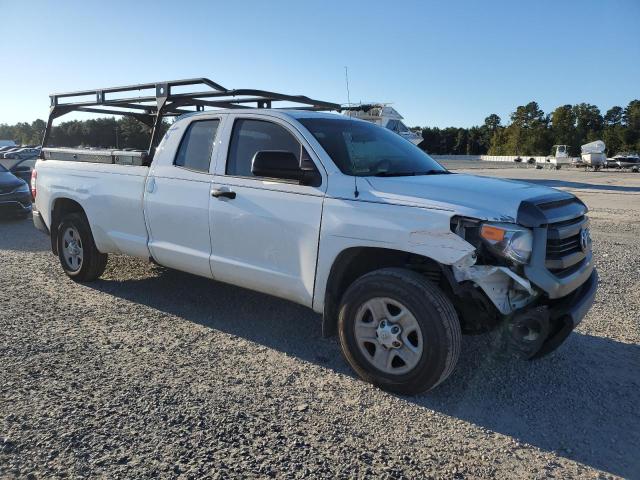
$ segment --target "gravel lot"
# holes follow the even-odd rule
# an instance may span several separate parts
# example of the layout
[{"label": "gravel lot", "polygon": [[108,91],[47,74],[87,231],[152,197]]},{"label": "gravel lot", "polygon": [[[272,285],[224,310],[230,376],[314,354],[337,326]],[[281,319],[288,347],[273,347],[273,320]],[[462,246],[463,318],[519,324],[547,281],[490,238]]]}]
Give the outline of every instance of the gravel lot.
[{"label": "gravel lot", "polygon": [[640,175],[523,169],[502,169],[476,173],[531,180],[574,191],[589,203],[601,286],[593,310],[563,346],[553,354],[534,363],[503,360],[492,348],[493,336],[465,337],[459,366],[447,382],[425,396],[401,397],[385,393],[356,379],[343,361],[335,339],[321,339],[319,317],[305,308],[280,300],[123,257],[111,257],[103,280],[82,286],[67,279],[48,249],[48,240],[27,221],[0,221],[0,478],[85,477],[132,478],[326,477],[451,478],[640,477]]}]

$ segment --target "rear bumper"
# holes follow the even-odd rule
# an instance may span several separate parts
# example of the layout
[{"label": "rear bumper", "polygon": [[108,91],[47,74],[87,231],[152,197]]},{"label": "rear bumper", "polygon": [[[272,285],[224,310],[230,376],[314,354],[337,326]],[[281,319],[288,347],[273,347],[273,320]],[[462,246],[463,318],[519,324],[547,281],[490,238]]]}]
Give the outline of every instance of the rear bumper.
[{"label": "rear bumper", "polygon": [[32,216],[34,225],[37,229],[46,234],[49,235],[50,232],[39,211],[35,210],[33,210]]}]

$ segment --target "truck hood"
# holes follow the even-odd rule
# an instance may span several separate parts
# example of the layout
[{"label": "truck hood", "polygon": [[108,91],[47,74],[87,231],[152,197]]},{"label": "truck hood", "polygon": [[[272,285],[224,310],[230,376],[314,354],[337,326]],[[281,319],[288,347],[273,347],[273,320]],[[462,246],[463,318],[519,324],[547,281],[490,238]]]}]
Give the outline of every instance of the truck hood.
[{"label": "truck hood", "polygon": [[366,177],[372,189],[367,193],[378,201],[448,210],[460,215],[486,220],[512,222],[516,221],[519,206],[522,201],[540,197],[551,199],[573,198],[572,194],[551,188],[517,181],[462,174],[445,174],[399,177]]}]

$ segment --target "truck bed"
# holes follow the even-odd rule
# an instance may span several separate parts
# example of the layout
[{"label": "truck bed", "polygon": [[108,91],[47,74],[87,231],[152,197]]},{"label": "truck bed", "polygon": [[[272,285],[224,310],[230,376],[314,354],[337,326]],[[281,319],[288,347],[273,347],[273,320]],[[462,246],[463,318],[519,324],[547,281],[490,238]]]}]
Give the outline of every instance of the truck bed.
[{"label": "truck bed", "polygon": [[[123,253],[147,259],[149,255],[147,244],[148,239],[143,209],[143,198],[146,179],[149,172],[149,167],[126,163],[116,159],[120,155],[114,155],[115,151],[106,151],[82,149],[48,149],[44,152],[45,160],[39,160],[36,165],[38,176],[38,193],[36,197],[36,205],[46,225],[51,225],[51,217],[58,198],[76,202],[81,205],[86,214],[92,229],[94,240],[100,251],[104,253]],[[142,158],[139,152],[123,152],[136,161]]]}]

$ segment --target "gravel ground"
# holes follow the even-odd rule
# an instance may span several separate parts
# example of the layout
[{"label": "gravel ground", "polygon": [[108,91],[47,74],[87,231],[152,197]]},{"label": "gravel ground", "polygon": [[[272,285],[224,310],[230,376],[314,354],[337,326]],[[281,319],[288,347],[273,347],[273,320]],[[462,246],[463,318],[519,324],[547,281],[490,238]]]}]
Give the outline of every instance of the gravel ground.
[{"label": "gravel ground", "polygon": [[[596,304],[580,326],[557,352],[534,363],[503,360],[492,348],[493,336],[465,337],[459,366],[447,382],[425,396],[401,397],[386,393],[359,381],[345,365],[335,339],[322,339],[318,315],[288,302],[122,257],[111,257],[103,280],[82,286],[67,279],[48,250],[48,240],[27,221],[0,221],[0,478],[85,477],[132,478],[326,477],[455,478],[640,477],[640,256],[640,185],[612,191],[596,185],[581,187],[592,210],[594,242],[601,282]],[[570,190],[576,173],[543,172],[536,181],[565,182]],[[525,177],[536,170],[517,169]],[[515,175],[516,170],[488,174]]]}]

